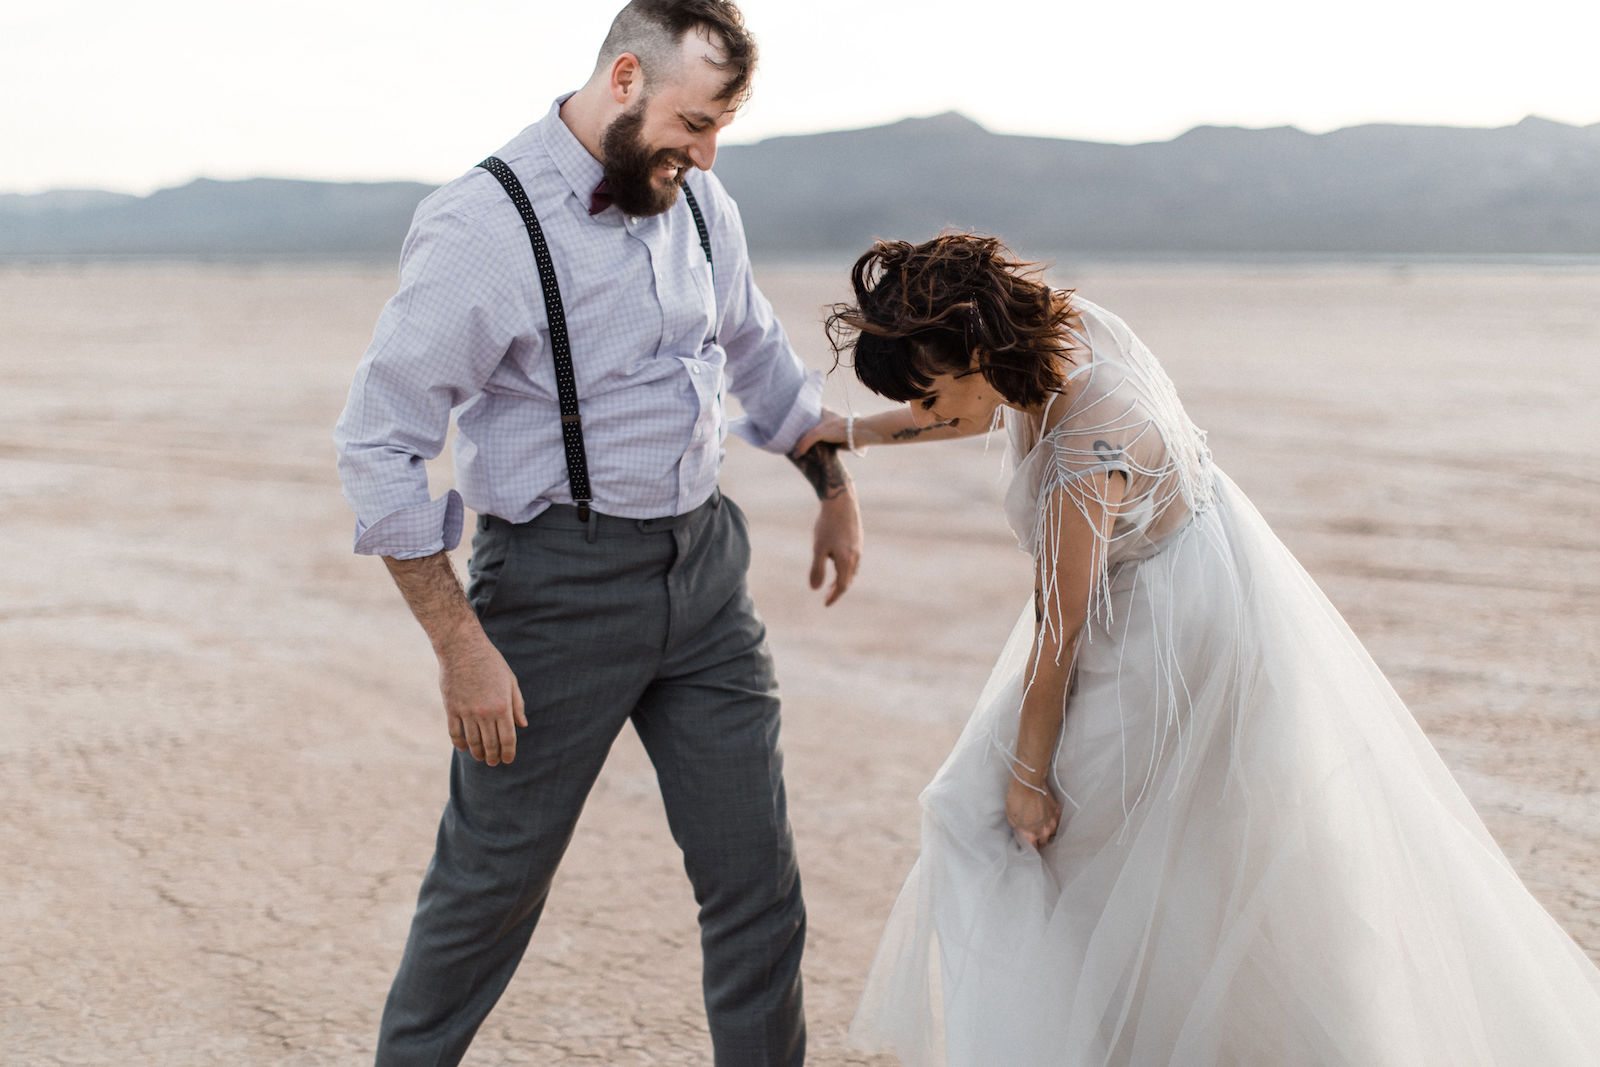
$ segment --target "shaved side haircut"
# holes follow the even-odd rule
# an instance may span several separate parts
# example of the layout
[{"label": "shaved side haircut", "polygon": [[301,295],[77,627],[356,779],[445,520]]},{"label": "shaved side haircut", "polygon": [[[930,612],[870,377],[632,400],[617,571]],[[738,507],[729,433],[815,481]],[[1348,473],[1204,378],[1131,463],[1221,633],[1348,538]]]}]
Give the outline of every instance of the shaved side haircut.
[{"label": "shaved side haircut", "polygon": [[648,92],[677,76],[680,46],[686,33],[704,33],[715,48],[704,55],[705,62],[728,75],[718,99],[739,107],[748,95],[757,58],[757,43],[745,27],[741,11],[729,0],[633,0],[616,15],[599,53],[597,68],[608,65],[627,52],[639,59]]}]

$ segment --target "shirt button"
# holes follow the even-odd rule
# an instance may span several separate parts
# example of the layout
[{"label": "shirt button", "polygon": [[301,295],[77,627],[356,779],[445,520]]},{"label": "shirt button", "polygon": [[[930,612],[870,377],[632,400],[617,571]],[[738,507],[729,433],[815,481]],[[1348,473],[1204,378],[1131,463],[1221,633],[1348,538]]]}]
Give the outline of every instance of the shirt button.
[{"label": "shirt button", "polygon": [[700,367],[697,365],[692,365],[690,369],[692,374],[698,375],[700,372]]},{"label": "shirt button", "polygon": [[639,217],[635,216],[630,216],[629,222],[634,225],[638,225],[639,221]]}]

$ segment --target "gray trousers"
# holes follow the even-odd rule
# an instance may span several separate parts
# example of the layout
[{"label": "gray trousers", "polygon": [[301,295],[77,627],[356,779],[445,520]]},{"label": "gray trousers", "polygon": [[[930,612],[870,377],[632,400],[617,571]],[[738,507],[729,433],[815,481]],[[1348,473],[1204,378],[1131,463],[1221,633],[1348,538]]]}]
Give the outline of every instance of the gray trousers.
[{"label": "gray trousers", "polygon": [[673,518],[639,521],[602,517],[590,532],[570,507],[554,507],[524,525],[481,517],[474,540],[468,599],[519,680],[530,726],[519,729],[514,763],[491,768],[457,751],[451,771],[451,790],[400,967],[385,1006],[376,1056],[379,1066],[456,1064],[511,978],[536,925],[582,806],[619,731],[630,718],[656,770],[669,824],[699,904],[705,1001],[717,1067],[790,1067],[805,1059],[800,970],[805,919],[781,772],[778,699],[764,630],[745,587],[750,548],[745,517],[717,493],[698,510]]}]

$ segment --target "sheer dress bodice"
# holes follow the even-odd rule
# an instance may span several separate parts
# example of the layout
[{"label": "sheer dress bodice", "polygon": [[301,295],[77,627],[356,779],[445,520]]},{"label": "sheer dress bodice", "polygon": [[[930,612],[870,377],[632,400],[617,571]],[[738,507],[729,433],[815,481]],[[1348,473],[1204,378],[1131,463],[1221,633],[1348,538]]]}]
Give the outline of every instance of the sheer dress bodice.
[{"label": "sheer dress bodice", "polygon": [[1080,510],[1096,490],[1090,475],[1103,471],[1119,473],[1127,480],[1105,548],[1108,567],[1148,557],[1195,513],[1211,504],[1211,459],[1204,433],[1189,419],[1168,376],[1147,348],[1117,316],[1075,295],[1071,298],[1079,326],[1072,331],[1081,360],[1068,379],[1067,400],[1056,398],[1039,419],[1008,409],[1006,423],[1016,468],[1006,499],[1006,515],[1023,548],[1036,556],[1049,544],[1048,532],[1057,518],[1048,504],[1050,494],[1060,488]]}]

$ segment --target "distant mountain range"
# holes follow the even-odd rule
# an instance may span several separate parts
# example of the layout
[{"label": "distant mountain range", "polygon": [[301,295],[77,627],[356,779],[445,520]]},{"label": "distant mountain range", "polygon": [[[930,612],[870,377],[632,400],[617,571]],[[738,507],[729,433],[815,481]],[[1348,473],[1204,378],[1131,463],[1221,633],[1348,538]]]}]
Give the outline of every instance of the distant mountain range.
[{"label": "distant mountain range", "polygon": [[434,187],[417,182],[341,183],[274,179],[223,181],[199,179],[182,186],[160,190],[146,197],[76,190],[27,195],[0,195],[0,255],[103,255],[396,257],[417,203]]},{"label": "distant mountain range", "polygon": [[[739,202],[753,253],[770,255],[857,252],[875,237],[925,238],[950,225],[998,234],[1031,254],[1072,252],[1117,254],[1386,253],[1403,254],[1600,253],[1600,124],[1577,127],[1532,117],[1499,129],[1365,125],[1314,136],[1291,127],[1260,129],[1198,127],[1168,142],[1124,145],[994,134],[955,112],[867,129],[781,138],[723,148],[715,170]],[[0,255],[396,256],[416,203],[433,188],[421,183],[333,183],[272,179],[223,182],[203,179],[143,197],[79,190],[0,197]]]}]

